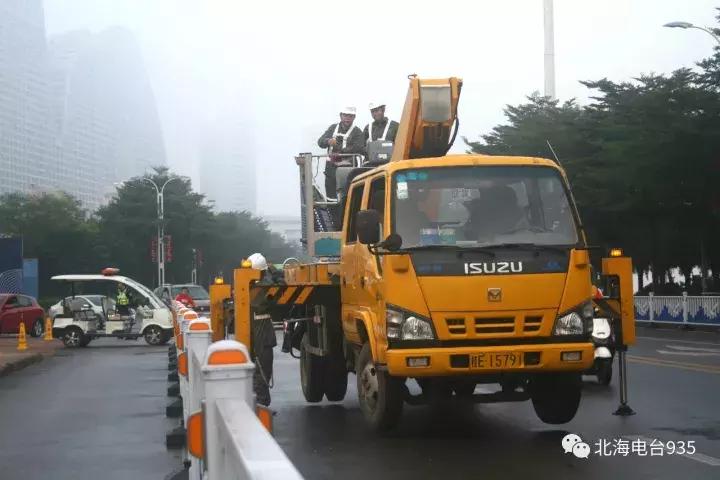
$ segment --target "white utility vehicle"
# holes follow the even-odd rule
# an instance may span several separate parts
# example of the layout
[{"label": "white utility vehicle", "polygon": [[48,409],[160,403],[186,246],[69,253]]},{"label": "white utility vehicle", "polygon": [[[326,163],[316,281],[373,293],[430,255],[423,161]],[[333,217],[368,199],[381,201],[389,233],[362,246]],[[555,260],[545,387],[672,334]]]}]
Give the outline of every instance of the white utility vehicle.
[{"label": "white utility vehicle", "polygon": [[[101,337],[115,337],[132,341],[142,336],[149,345],[161,345],[169,341],[173,335],[172,312],[153,292],[143,285],[130,278],[117,275],[118,269],[104,269],[100,275],[93,274],[61,275],[52,277],[53,280],[67,283],[70,289],[70,295],[62,301],[62,312],[55,316],[53,322],[53,337],[62,339],[66,347],[74,348],[87,346],[91,340]],[[104,297],[102,303],[102,314],[98,314],[83,298],[79,292],[90,291]],[[130,301],[126,312],[118,312],[118,308],[112,299],[116,297],[119,283],[124,285]]]}]

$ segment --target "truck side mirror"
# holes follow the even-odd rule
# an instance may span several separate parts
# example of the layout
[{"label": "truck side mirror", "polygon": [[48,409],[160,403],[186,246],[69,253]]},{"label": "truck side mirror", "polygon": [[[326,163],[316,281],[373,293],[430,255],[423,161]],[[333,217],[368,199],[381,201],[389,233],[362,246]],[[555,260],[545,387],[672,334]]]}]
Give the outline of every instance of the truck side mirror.
[{"label": "truck side mirror", "polygon": [[396,233],[391,233],[385,240],[377,246],[384,248],[390,252],[394,252],[400,249],[402,245],[402,239],[400,235]]},{"label": "truck side mirror", "polygon": [[372,245],[377,244],[380,240],[380,216],[378,211],[373,209],[366,210],[357,211],[355,219],[356,221],[356,226],[359,242],[366,245]]}]

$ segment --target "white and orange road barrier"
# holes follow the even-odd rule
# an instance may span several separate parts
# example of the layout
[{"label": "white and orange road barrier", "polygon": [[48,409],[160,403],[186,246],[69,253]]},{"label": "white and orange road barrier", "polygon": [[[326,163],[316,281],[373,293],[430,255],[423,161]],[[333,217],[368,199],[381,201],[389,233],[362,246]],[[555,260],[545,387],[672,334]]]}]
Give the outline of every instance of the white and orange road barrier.
[{"label": "white and orange road barrier", "polygon": [[253,388],[253,375],[255,367],[245,345],[233,340],[222,340],[212,343],[212,332],[210,322],[205,319],[189,319],[186,315],[181,323],[181,335],[184,339],[184,349],[178,359],[178,365],[184,409],[184,418],[187,431],[187,451],[191,462],[189,478],[196,479],[216,480],[232,478],[243,479],[264,479],[301,480],[301,476],[271,435],[272,411],[264,407],[257,408]]}]

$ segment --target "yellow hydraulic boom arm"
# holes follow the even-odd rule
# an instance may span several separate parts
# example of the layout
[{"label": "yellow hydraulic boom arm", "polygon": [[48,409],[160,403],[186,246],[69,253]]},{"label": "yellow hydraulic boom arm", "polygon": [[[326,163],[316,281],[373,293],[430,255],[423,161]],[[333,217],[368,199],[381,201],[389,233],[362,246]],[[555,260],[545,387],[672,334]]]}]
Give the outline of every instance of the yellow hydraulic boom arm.
[{"label": "yellow hydraulic boom arm", "polygon": [[[456,77],[440,79],[420,79],[412,75],[394,147],[391,161],[398,161],[408,159],[444,156],[451,146],[457,131],[457,110],[462,80]],[[455,131],[450,135],[455,124]]]}]

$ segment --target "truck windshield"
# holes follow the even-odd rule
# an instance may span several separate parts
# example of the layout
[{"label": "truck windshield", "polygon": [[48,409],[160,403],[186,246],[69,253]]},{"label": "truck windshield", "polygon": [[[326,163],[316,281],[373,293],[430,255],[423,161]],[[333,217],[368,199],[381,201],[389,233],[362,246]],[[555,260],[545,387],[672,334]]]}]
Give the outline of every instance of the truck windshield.
[{"label": "truck windshield", "polygon": [[460,247],[487,246],[505,244],[572,245],[578,242],[578,234],[573,213],[562,178],[556,169],[549,167],[523,166],[472,166],[468,167],[441,167],[398,171],[394,174],[392,195],[393,213],[392,223],[393,231],[401,236],[403,248],[434,245],[454,245]]}]

